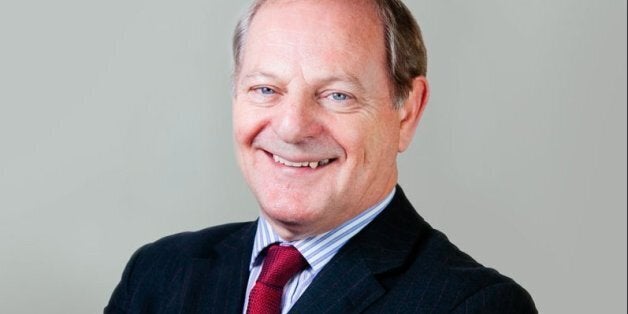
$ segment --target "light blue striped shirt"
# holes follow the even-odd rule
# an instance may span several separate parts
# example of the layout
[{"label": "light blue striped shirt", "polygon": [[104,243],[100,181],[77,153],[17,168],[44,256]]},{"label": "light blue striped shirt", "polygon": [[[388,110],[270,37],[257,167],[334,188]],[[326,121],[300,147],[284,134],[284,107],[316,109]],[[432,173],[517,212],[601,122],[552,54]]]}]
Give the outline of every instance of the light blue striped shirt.
[{"label": "light blue striped shirt", "polygon": [[249,295],[261,271],[264,259],[259,255],[267,246],[277,242],[283,245],[292,245],[300,252],[309,264],[307,268],[296,275],[288,282],[284,288],[282,302],[282,313],[287,313],[297,301],[311,283],[316,276],[335,255],[344,244],[373,220],[390,203],[395,193],[395,189],[382,201],[334,229],[323,234],[300,240],[291,242],[281,239],[273,230],[267,220],[262,217],[259,218],[255,237],[250,266],[250,272],[243,311],[245,314],[248,304]]}]

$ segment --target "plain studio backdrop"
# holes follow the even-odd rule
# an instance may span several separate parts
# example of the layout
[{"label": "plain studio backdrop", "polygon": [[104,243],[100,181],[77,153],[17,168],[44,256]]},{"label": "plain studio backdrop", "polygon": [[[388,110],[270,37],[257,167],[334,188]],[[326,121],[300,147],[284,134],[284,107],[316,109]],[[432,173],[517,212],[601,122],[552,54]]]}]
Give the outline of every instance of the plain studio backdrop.
[{"label": "plain studio backdrop", "polygon": [[[246,6],[246,1],[220,0],[114,0],[0,1],[0,313],[101,313],[129,258],[137,247],[166,235],[234,221],[253,220],[258,208],[242,179],[233,156],[230,109],[230,37],[237,18]],[[433,89],[432,98],[411,149],[400,157],[400,182],[421,215],[479,261],[511,276],[529,290],[542,313],[626,313],[626,0],[481,1],[419,0],[407,1],[422,26],[430,57],[429,77]]]}]

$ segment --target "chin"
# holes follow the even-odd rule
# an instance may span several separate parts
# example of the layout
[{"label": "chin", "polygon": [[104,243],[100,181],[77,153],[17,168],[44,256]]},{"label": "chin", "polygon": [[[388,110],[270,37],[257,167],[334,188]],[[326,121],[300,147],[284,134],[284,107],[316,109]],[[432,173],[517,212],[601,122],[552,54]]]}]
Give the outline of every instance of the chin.
[{"label": "chin", "polygon": [[262,210],[268,218],[287,224],[294,225],[301,225],[308,224],[319,219],[315,218],[318,216],[318,211],[310,209],[310,207],[303,204],[297,204],[283,205],[274,203],[276,204],[268,206],[262,206]]},{"label": "chin", "polygon": [[284,237],[287,232],[291,237],[296,236],[305,236],[316,233],[323,223],[324,211],[318,206],[314,206],[305,202],[301,199],[296,202],[292,199],[281,198],[266,202],[260,202],[261,209],[265,217],[272,223],[275,228],[280,228],[283,230],[274,230]]}]

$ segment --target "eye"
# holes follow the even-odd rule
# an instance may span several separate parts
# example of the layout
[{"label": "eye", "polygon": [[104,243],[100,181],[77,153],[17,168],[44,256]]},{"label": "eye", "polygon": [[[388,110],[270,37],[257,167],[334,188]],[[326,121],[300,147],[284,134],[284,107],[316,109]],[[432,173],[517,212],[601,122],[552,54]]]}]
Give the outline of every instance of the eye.
[{"label": "eye", "polygon": [[254,88],[254,92],[255,91],[263,95],[273,95],[277,92],[271,88],[266,86],[261,86],[263,87],[258,87]]},{"label": "eye", "polygon": [[350,93],[342,91],[337,91],[330,90],[322,93],[319,97],[320,103],[328,108],[333,111],[342,112],[349,112],[359,107],[359,103],[356,96]]},{"label": "eye", "polygon": [[333,92],[335,93],[330,94],[331,99],[335,100],[336,101],[345,101],[349,99],[349,96],[345,94],[337,92]]}]

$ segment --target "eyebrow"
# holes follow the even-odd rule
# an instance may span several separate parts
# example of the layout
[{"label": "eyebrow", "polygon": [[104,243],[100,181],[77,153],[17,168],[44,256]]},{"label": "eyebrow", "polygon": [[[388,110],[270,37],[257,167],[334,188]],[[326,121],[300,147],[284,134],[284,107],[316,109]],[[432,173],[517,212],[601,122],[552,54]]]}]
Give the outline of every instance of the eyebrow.
[{"label": "eyebrow", "polygon": [[275,75],[270,73],[262,72],[253,72],[246,75],[242,78],[242,80],[246,80],[258,78],[268,78],[276,80],[280,79]]},{"label": "eyebrow", "polygon": [[366,89],[358,78],[352,75],[343,73],[344,74],[339,74],[328,77],[321,80],[319,81],[324,85],[329,85],[329,84],[338,82],[341,83],[345,83],[349,84],[352,88],[359,90],[357,91],[362,93],[366,91]]}]

